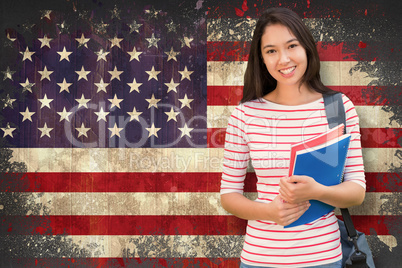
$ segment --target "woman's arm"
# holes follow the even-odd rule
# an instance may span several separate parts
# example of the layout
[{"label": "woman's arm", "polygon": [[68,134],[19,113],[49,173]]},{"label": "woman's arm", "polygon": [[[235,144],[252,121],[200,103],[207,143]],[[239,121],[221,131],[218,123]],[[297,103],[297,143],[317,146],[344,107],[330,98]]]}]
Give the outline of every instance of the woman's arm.
[{"label": "woman's arm", "polygon": [[278,196],[270,203],[263,203],[250,200],[241,194],[239,193],[229,193],[221,195],[221,201],[222,207],[230,213],[240,218],[250,220],[267,220],[276,222],[277,224],[285,226],[295,221],[310,207],[310,203],[307,201],[296,204],[286,203]]},{"label": "woman's arm", "polygon": [[333,206],[343,208],[359,205],[363,202],[365,195],[365,185],[364,170],[361,146],[360,135],[359,119],[354,106],[352,102],[344,94],[343,98],[346,115],[346,132],[352,135],[344,171],[344,182],[335,186],[325,186],[318,183],[312,178],[305,176],[293,176],[289,178],[283,177],[280,182],[280,196],[288,202],[295,203],[313,199],[318,200]]},{"label": "woman's arm", "polygon": [[281,178],[279,185],[280,185],[280,197],[290,203],[297,203],[312,199],[321,201],[335,207],[345,208],[353,206],[359,205],[363,202],[365,195],[365,189],[357,183],[351,181],[347,181],[335,186],[326,186],[316,182],[313,178],[306,176],[293,176]]}]

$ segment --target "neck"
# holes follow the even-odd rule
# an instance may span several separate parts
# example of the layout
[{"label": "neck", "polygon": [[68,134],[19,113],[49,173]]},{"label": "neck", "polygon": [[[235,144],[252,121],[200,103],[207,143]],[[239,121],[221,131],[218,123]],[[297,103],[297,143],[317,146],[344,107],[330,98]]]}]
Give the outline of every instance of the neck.
[{"label": "neck", "polygon": [[268,100],[278,104],[287,105],[299,105],[309,103],[318,99],[323,95],[309,88],[307,85],[303,84],[304,85],[298,86],[277,85],[276,89],[264,97]]}]

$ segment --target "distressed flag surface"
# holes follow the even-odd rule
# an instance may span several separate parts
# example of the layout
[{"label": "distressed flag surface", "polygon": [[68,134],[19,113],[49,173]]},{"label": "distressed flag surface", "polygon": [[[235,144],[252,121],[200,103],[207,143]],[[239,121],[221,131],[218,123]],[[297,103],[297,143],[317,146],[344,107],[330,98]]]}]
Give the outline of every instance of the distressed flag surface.
[{"label": "distressed flag surface", "polygon": [[[363,205],[351,209],[356,228],[367,233],[378,267],[397,264],[395,253],[400,250],[401,196],[401,88],[400,35],[396,34],[395,27],[399,27],[394,10],[387,2],[369,3],[362,1],[319,1],[201,1],[106,1],[43,1],[39,4],[24,0],[19,8],[8,2],[1,3],[3,12],[0,71],[0,124],[2,176],[0,186],[1,247],[1,267],[123,267],[236,267],[239,262],[246,222],[227,214],[219,205],[220,171],[227,119],[242,97],[243,78],[253,30],[259,14],[268,7],[283,6],[291,8],[301,16],[314,35],[321,58],[321,76],[325,85],[345,93],[355,104],[360,120],[367,185],[366,199]],[[255,175],[250,169],[245,190],[251,199],[255,195]]]}]

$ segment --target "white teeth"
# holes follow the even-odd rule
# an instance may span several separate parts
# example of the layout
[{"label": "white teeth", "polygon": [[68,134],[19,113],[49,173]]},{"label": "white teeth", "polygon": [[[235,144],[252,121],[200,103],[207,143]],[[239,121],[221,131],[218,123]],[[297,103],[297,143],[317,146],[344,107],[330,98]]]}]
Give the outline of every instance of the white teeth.
[{"label": "white teeth", "polygon": [[288,74],[292,72],[296,67],[292,67],[284,70],[280,70],[280,72],[284,74]]}]

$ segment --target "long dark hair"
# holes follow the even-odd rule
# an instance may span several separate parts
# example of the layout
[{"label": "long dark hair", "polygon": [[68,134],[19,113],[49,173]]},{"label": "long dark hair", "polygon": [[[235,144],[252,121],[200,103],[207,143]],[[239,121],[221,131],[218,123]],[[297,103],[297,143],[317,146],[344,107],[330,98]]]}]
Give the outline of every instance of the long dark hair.
[{"label": "long dark hair", "polygon": [[312,89],[323,94],[332,94],[337,92],[323,85],[320,76],[320,60],[314,39],[311,33],[296,13],[286,8],[269,8],[261,16],[258,21],[255,28],[251,44],[248,62],[244,78],[243,98],[240,103],[261,98],[276,88],[277,82],[269,73],[263,61],[261,51],[261,39],[266,27],[275,24],[281,24],[288,28],[295,36],[306,51],[308,63],[306,71],[301,81],[301,84],[306,83]]}]

